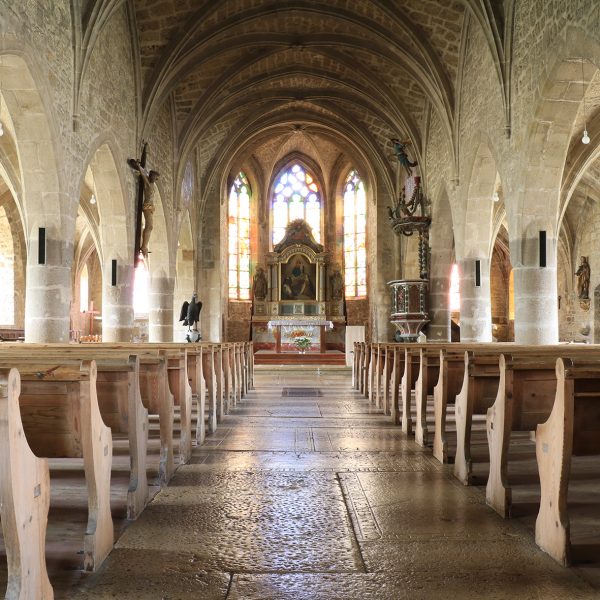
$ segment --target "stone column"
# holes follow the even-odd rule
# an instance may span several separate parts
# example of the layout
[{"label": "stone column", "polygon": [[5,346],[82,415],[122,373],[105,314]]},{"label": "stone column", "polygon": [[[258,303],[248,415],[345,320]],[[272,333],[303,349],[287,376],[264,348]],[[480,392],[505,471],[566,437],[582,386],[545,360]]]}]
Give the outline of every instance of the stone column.
[{"label": "stone column", "polygon": [[151,276],[150,287],[149,310],[149,342],[169,342],[173,341],[173,305],[174,279],[166,276],[162,270],[158,273]]},{"label": "stone column", "polygon": [[[510,240],[511,256],[513,260],[515,323],[515,343],[536,345],[559,343],[558,313],[557,254],[557,245],[549,227],[542,223],[530,224],[520,238]],[[545,246],[545,266],[539,266],[542,261],[541,250],[540,230],[546,230],[548,237]]]},{"label": "stone column", "polygon": [[393,327],[390,323],[391,315],[391,298],[392,294],[390,288],[383,282],[375,292],[373,301],[374,319],[374,330],[372,334],[372,342],[388,343],[392,338]]},{"label": "stone column", "polygon": [[450,326],[451,316],[449,308],[449,292],[450,284],[449,275],[444,276],[432,276],[430,280],[430,293],[429,297],[430,303],[429,311],[430,317],[430,322],[426,331],[428,340],[431,341],[441,342],[450,341],[451,337],[451,330]]},{"label": "stone column", "polygon": [[513,268],[514,276],[515,332],[515,342],[521,344],[553,344],[558,343],[558,295],[556,266],[548,267],[528,267],[520,265]]},{"label": "stone column", "polygon": [[[461,342],[492,342],[492,334],[491,304],[490,281],[490,258],[468,258],[460,261],[460,291],[461,301],[460,320]],[[480,260],[480,285],[476,286],[476,260]]]},{"label": "stone column", "polygon": [[431,267],[429,300],[430,302],[429,308],[430,322],[426,331],[428,340],[438,342],[450,341],[451,337],[449,299],[450,285],[450,275],[452,267],[451,252],[445,251],[434,251],[432,248],[431,255]]},{"label": "stone column", "polygon": [[26,283],[25,326],[25,341],[36,343],[69,342],[70,308],[72,286],[71,281],[71,269],[73,257],[73,242],[66,242],[48,228],[46,229],[45,264],[39,264],[38,245],[38,228],[35,227],[30,239],[30,249],[28,253]]},{"label": "stone column", "polygon": [[117,276],[116,285],[112,286],[112,261],[114,257],[108,256],[103,269],[102,329],[102,341],[107,342],[131,342],[133,337],[134,319],[133,298],[134,276],[134,269],[130,259],[123,259],[117,258]]}]

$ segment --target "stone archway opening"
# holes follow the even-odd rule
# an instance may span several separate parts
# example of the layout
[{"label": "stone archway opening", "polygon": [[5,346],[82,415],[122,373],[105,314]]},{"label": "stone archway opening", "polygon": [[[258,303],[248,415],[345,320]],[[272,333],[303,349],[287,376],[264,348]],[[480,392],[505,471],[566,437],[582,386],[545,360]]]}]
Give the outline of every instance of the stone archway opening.
[{"label": "stone archway opening", "polygon": [[[184,302],[190,300],[193,292],[198,291],[195,286],[194,267],[194,251],[191,224],[189,214],[187,211],[182,223],[177,246],[176,267],[176,273],[174,293],[173,328],[173,341],[186,341],[187,328],[179,321],[180,311]],[[201,332],[201,326],[199,323],[198,327]],[[198,299],[202,302],[202,297]]]},{"label": "stone archway opening", "polygon": [[473,161],[470,180],[467,194],[464,227],[462,239],[457,239],[457,260],[460,266],[461,282],[461,340],[471,342],[491,342],[493,338],[492,325],[490,280],[491,266],[491,253],[490,242],[493,238],[494,215],[497,195],[501,186],[495,159],[487,142],[481,141],[478,147]]},{"label": "stone archway opening", "polygon": [[[91,156],[80,187],[80,200],[76,230],[75,263],[73,286],[78,298],[80,293],[79,277],[84,264],[88,267],[90,291],[90,300],[94,302],[84,317],[79,315],[78,322],[85,335],[97,335],[100,330],[104,342],[131,341],[133,333],[133,311],[132,307],[133,285],[133,240],[132,223],[133,207],[127,206],[122,171],[116,166],[122,162],[115,159],[115,153],[108,143],[101,143]],[[73,306],[80,309],[76,297]],[[99,313],[94,316],[90,312]]]}]

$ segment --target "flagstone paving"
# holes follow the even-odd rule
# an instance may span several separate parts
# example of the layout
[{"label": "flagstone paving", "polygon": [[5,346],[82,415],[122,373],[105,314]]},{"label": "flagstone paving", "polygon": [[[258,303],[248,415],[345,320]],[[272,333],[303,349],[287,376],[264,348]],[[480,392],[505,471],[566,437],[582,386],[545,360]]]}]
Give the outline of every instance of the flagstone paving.
[{"label": "flagstone paving", "polygon": [[600,597],[576,569],[562,569],[535,546],[531,532],[519,522],[502,520],[486,506],[481,488],[465,488],[452,478],[450,468],[435,462],[429,449],[417,447],[352,388],[348,370],[257,368],[254,388],[203,446],[196,448],[189,464],[179,467],[170,485],[159,493],[136,522],[130,525],[98,574],[78,574],[55,583],[57,598],[87,599],[294,599],[504,599],[579,599]]}]

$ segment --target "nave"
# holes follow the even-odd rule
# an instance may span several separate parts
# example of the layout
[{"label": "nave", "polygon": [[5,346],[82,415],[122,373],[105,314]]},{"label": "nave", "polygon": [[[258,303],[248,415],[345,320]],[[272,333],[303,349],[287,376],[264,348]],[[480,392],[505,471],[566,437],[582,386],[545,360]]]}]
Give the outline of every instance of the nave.
[{"label": "nave", "polygon": [[56,597],[80,600],[107,598],[134,599],[335,599],[530,598],[597,598],[599,593],[589,585],[581,568],[563,569],[534,545],[532,522],[501,519],[485,505],[485,488],[465,487],[452,476],[451,467],[436,462],[428,448],[420,448],[352,388],[349,371],[333,367],[255,367],[254,388],[193,453],[190,463],[179,467],[169,486],[163,489],[129,527],[97,574],[80,572],[55,587]]}]

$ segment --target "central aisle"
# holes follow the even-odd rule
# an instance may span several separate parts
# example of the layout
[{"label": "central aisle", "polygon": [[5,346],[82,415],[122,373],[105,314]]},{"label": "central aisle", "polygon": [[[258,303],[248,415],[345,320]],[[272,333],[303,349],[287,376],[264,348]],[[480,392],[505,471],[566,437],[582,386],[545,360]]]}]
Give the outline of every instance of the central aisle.
[{"label": "central aisle", "polygon": [[509,521],[503,521],[487,508],[481,489],[464,487],[453,479],[448,468],[436,463],[429,450],[419,448],[351,388],[350,373],[345,369],[266,367],[256,369],[255,388],[223,422],[216,434],[195,450],[191,463],[179,468],[169,487],[156,496],[137,522],[129,527],[99,573],[81,576],[78,589],[57,590],[57,598],[169,599],[291,599],[462,599],[593,598],[598,596],[574,571],[561,568],[537,549],[529,532]]}]

